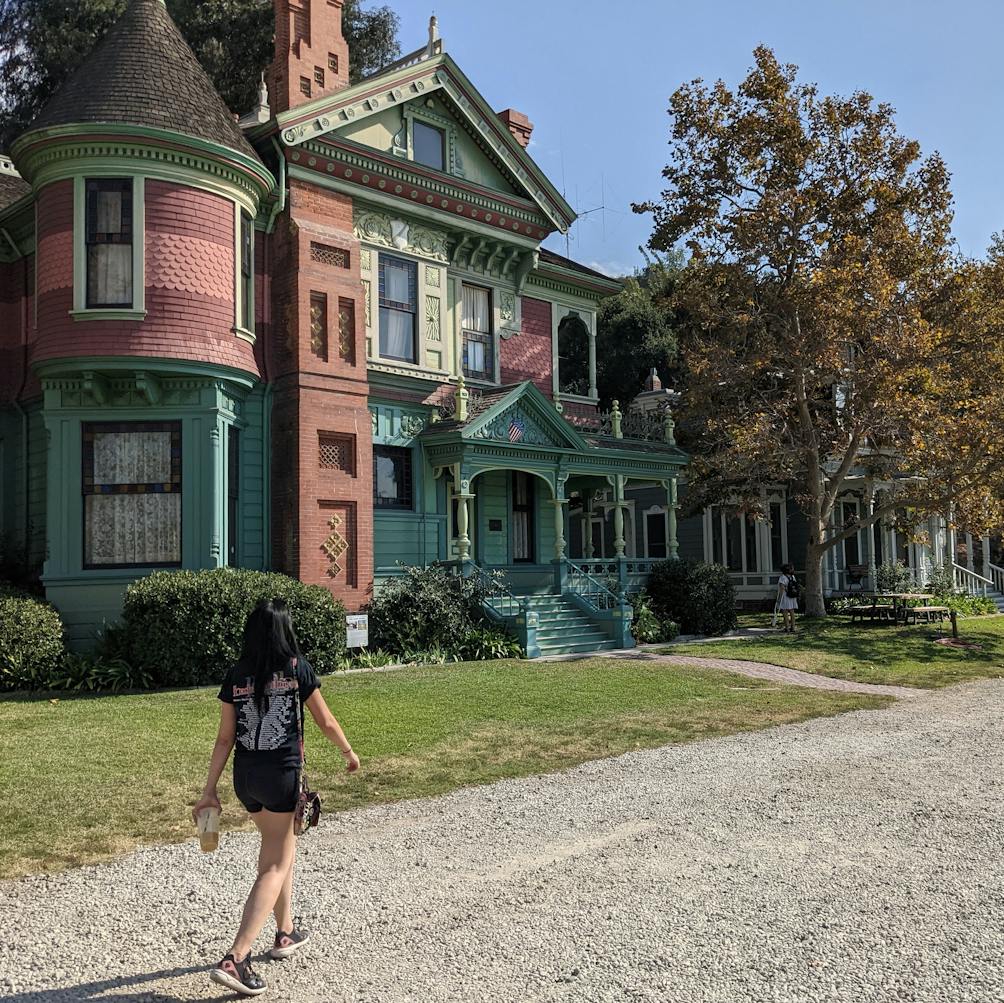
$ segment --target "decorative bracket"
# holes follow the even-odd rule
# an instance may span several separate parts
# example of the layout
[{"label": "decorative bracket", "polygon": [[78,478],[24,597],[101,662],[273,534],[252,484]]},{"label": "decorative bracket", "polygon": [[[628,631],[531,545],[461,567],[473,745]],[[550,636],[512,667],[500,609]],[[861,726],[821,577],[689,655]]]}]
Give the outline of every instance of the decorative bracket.
[{"label": "decorative bracket", "polygon": [[155,375],[140,371],[135,374],[135,379],[137,390],[146,397],[147,403],[153,406],[159,405],[163,398],[162,388],[159,380]]},{"label": "decorative bracket", "polygon": [[94,398],[97,404],[103,406],[107,404],[109,399],[109,387],[106,379],[99,374],[93,371],[84,371],[82,374],[82,383],[83,389],[91,394]]}]

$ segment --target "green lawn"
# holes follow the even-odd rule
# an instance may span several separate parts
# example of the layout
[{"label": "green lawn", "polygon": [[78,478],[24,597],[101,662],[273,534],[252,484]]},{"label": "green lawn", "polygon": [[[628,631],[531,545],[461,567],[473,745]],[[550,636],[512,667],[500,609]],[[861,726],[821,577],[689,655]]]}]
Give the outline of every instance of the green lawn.
[{"label": "green lawn", "polygon": [[[771,634],[762,638],[730,640],[705,644],[675,645],[662,649],[668,654],[731,658],[767,662],[809,672],[867,683],[877,683],[936,688],[971,679],[1004,676],[1004,616],[977,617],[959,620],[960,638],[980,645],[980,650],[953,649],[934,643],[935,638],[951,634],[947,621],[940,632],[937,625],[898,627],[868,624],[851,626],[846,616],[833,616],[820,621],[801,617],[797,620],[797,635]],[[742,616],[740,626],[769,626],[770,615]]]},{"label": "green lawn", "polygon": [[[559,663],[476,663],[324,678],[324,692],[363,761],[363,771],[350,778],[344,774],[341,757],[308,720],[308,770],[329,810],[437,794],[462,786],[549,771],[633,749],[694,740],[885,704],[876,698],[765,685],[730,674],[672,668],[660,663],[586,659]],[[140,844],[176,841],[193,836],[188,813],[201,788],[218,718],[215,688],[145,694],[51,699],[10,696],[0,699],[0,788],[5,796],[0,818],[0,876],[9,877],[105,859]],[[250,825],[232,794],[228,770],[221,783],[225,829]]]}]

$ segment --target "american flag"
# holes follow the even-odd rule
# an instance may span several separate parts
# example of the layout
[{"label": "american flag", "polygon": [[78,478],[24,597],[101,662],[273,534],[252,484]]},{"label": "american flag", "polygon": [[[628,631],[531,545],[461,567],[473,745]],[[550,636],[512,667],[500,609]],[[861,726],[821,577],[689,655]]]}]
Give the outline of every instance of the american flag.
[{"label": "american flag", "polygon": [[525,423],[518,417],[512,417],[509,424],[508,436],[510,443],[515,443],[522,440],[525,432]]}]

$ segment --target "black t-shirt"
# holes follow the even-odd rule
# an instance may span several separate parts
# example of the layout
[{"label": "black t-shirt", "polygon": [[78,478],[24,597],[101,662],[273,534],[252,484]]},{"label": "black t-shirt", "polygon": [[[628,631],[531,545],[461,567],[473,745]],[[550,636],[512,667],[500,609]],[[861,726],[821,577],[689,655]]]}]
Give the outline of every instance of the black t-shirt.
[{"label": "black t-shirt", "polygon": [[320,687],[320,682],[308,661],[301,656],[281,674],[274,674],[267,686],[261,713],[255,703],[253,672],[240,662],[231,668],[224,679],[218,695],[219,699],[235,706],[236,714],[235,760],[252,755],[282,766],[299,766],[300,760],[296,711],[296,691],[299,690],[301,725],[304,705],[312,693]]}]

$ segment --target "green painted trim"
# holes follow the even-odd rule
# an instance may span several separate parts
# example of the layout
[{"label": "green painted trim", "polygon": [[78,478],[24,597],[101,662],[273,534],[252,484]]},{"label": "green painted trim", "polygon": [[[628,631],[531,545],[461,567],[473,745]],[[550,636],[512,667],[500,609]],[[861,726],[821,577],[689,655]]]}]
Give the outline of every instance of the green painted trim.
[{"label": "green painted trim", "polygon": [[556,278],[534,271],[529,274],[527,281],[528,286],[578,298],[591,304],[595,304],[611,295],[614,295],[622,289],[621,285],[606,286],[598,288],[592,284],[587,276],[581,276],[583,282],[578,282],[571,277],[577,274],[568,270],[562,278]]},{"label": "green painted trim", "polygon": [[211,380],[224,380],[248,390],[260,382],[258,377],[246,371],[216,364],[166,358],[140,357],[81,356],[77,357],[50,359],[34,364],[32,369],[40,379],[65,377],[72,379],[84,371],[95,371],[107,373],[140,372],[150,372],[173,376],[188,376]]},{"label": "green painted trim", "polygon": [[147,315],[146,310],[116,309],[83,309],[79,310],[73,310],[69,312],[73,320],[77,322],[98,321],[143,321]]},{"label": "green painted trim", "polygon": [[120,124],[89,123],[26,131],[13,143],[12,152],[20,173],[36,190],[52,178],[39,176],[51,173],[63,161],[84,158],[142,159],[152,161],[151,168],[157,164],[175,164],[207,173],[244,191],[252,206],[251,213],[256,216],[258,204],[276,188],[275,178],[261,160],[225,146],[180,133],[149,127]]},{"label": "green painted trim", "polygon": [[[142,319],[146,317],[145,300],[145,249],[146,245],[145,180],[143,176],[130,172],[117,171],[104,174],[89,173],[73,176],[73,309],[70,314],[76,320],[86,320],[97,314],[106,315],[95,319]],[[87,179],[106,178],[119,179],[132,177],[132,216],[133,220],[132,265],[133,303],[131,308],[120,309],[108,308],[89,310],[86,305],[86,200],[85,183]]]},{"label": "green painted trim", "polygon": [[256,336],[254,332],[241,327],[234,327],[232,330],[236,337],[247,342],[253,346],[256,342]]},{"label": "green painted trim", "polygon": [[241,316],[241,307],[243,296],[241,267],[242,261],[241,231],[242,215],[242,206],[234,203],[234,307],[235,323],[233,331],[237,336],[253,345],[256,339],[254,328],[256,306],[255,297],[254,215],[250,213],[251,219],[251,278],[249,296],[249,309],[250,317]]}]

